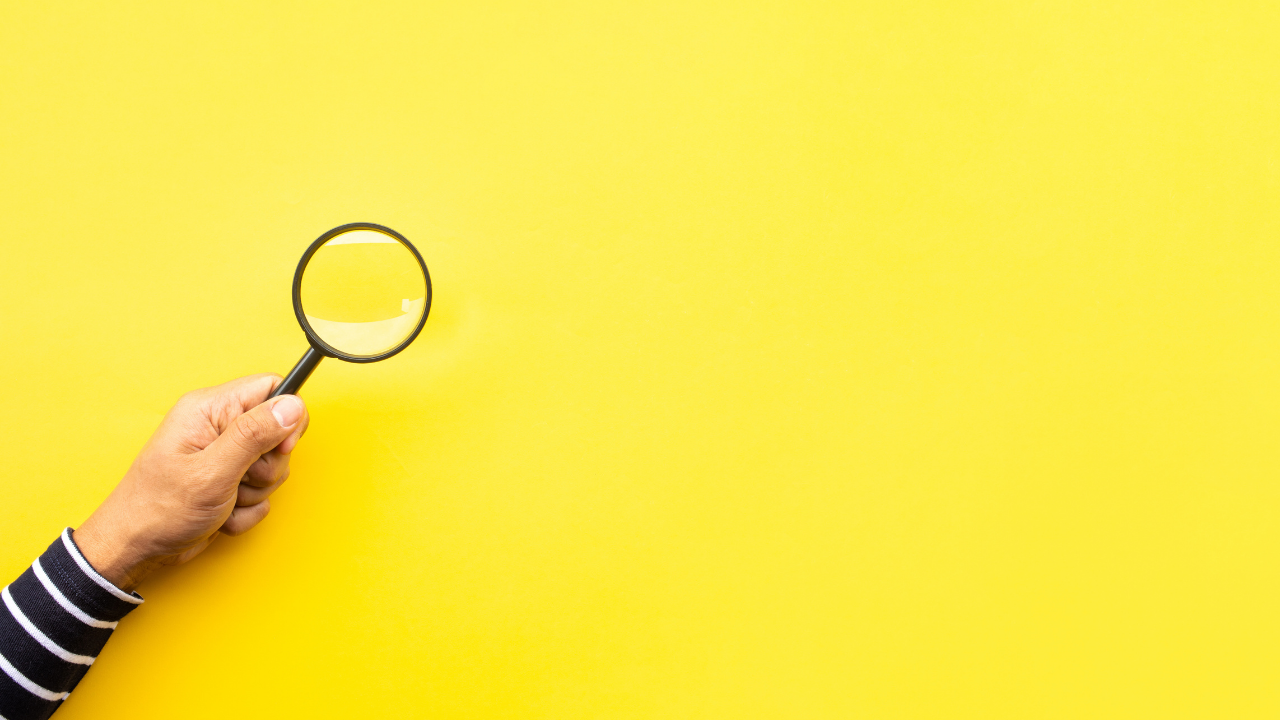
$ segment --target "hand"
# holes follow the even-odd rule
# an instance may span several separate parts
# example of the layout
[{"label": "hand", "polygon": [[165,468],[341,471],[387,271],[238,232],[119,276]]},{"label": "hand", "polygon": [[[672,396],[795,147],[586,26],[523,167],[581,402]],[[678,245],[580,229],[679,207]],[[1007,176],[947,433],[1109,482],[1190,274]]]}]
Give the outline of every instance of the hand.
[{"label": "hand", "polygon": [[124,591],[132,591],[146,576],[160,566],[182,564],[202,552],[219,534],[238,535],[256,526],[270,512],[269,496],[287,479],[289,455],[308,426],[309,418],[302,400],[291,394],[265,400],[282,379],[276,374],[263,374],[238,379],[217,387],[194,391],[179,399],[108,499],[74,533],[73,538],[93,568]]}]

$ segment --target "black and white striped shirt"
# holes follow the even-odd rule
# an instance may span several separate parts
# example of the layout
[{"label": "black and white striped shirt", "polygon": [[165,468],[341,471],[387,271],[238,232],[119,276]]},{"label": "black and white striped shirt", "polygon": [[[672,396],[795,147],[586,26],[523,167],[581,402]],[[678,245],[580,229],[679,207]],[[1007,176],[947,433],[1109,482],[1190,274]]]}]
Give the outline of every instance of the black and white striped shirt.
[{"label": "black and white striped shirt", "polygon": [[3,607],[0,611],[0,720],[34,720],[47,718],[57,709],[88,670],[116,627],[118,621],[144,601],[139,595],[120,590],[94,570],[76,547],[69,527],[17,580],[0,591]]}]

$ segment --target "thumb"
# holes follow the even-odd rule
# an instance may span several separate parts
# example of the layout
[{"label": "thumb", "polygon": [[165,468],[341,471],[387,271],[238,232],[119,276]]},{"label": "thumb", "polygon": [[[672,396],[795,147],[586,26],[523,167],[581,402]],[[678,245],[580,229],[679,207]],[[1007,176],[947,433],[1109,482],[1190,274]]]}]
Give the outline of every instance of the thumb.
[{"label": "thumb", "polygon": [[304,417],[306,410],[301,398],[291,395],[283,395],[267,401],[238,416],[230,425],[206,450],[218,466],[233,473],[238,478],[260,457],[284,441]]}]

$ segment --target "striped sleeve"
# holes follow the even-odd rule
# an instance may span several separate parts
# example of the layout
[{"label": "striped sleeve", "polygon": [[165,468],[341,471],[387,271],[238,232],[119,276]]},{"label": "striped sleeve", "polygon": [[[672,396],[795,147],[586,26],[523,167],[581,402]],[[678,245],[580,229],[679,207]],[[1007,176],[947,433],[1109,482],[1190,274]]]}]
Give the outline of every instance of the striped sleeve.
[{"label": "striped sleeve", "polygon": [[0,591],[0,712],[0,720],[43,720],[57,709],[88,670],[120,620],[144,600],[139,595],[120,590],[94,570],[76,547],[69,528],[17,579]]}]

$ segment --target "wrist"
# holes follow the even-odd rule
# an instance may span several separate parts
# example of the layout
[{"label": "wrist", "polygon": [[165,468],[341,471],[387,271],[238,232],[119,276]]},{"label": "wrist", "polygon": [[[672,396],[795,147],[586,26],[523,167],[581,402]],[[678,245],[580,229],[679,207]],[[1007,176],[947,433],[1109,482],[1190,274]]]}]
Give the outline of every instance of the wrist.
[{"label": "wrist", "polygon": [[101,576],[125,592],[132,592],[143,579],[154,569],[154,565],[139,548],[139,544],[128,530],[128,523],[118,523],[101,516],[101,508],[73,532],[72,538],[86,560]]}]

